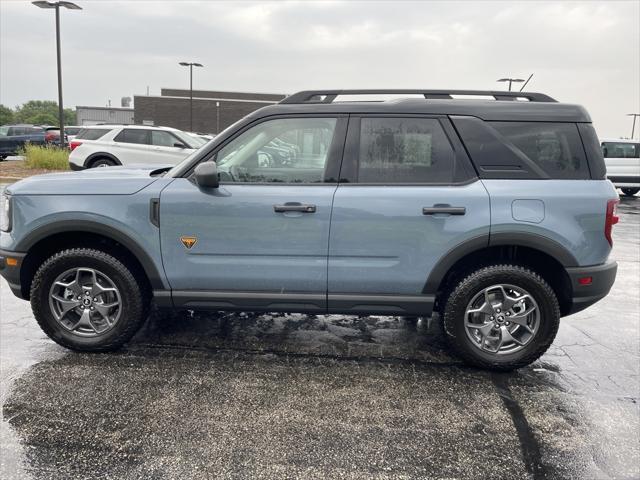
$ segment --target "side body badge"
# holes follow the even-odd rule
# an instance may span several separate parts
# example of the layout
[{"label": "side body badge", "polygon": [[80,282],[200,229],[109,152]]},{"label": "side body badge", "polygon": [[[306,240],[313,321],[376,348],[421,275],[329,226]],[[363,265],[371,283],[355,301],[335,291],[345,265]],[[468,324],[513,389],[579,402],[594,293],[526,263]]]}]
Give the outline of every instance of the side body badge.
[{"label": "side body badge", "polygon": [[194,236],[181,236],[180,239],[181,243],[188,249],[191,249],[197,242],[197,238]]}]

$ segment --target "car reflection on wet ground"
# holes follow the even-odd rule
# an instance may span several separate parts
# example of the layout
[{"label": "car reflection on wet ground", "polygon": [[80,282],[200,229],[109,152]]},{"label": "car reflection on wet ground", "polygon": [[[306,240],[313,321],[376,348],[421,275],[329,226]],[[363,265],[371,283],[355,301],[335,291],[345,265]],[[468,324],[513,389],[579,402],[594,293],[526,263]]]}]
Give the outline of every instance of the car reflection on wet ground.
[{"label": "car reflection on wet ground", "polygon": [[463,479],[640,478],[640,386],[640,197],[621,201],[621,223],[615,227],[614,257],[619,261],[618,279],[609,297],[587,310],[563,320],[557,339],[546,355],[532,366],[505,375],[467,368],[447,352],[437,320],[378,317],[314,316],[295,314],[180,313],[168,315],[155,313],[129,346],[114,354],[80,354],[67,351],[47,339],[34,322],[28,303],[15,299],[4,282],[0,286],[2,320],[0,330],[2,425],[0,478],[210,478],[215,477],[286,478],[459,478]]}]

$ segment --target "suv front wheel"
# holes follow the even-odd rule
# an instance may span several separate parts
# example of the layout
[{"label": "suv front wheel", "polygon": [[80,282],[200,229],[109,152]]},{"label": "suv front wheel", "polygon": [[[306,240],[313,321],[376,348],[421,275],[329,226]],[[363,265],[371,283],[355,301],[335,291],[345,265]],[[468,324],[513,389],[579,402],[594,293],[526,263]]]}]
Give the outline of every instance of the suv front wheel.
[{"label": "suv front wheel", "polygon": [[444,328],[448,342],[459,355],[468,363],[475,366],[497,370],[510,370],[530,364],[541,356],[553,342],[559,326],[560,312],[557,297],[547,282],[536,273],[524,267],[513,265],[496,265],[482,268],[472,273],[457,284],[449,296],[444,307]]},{"label": "suv front wheel", "polygon": [[77,248],[59,252],[45,261],[35,274],[31,288],[31,303],[34,315],[42,329],[52,340],[65,347],[82,351],[106,351],[115,350],[132,338],[148,315],[149,296],[134,275],[120,260],[105,252],[87,248]]}]

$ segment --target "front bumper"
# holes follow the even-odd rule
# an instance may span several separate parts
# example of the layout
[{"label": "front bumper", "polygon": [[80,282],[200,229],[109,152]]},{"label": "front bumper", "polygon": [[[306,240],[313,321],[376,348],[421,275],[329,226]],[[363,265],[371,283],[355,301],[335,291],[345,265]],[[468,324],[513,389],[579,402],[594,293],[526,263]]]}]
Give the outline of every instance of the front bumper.
[{"label": "front bumper", "polygon": [[9,252],[11,251],[0,250],[0,275],[5,278],[14,294],[21,299],[25,299],[22,293],[20,278],[20,273],[23,261],[27,253]]},{"label": "front bumper", "polygon": [[[586,267],[574,267],[565,269],[570,279],[573,293],[571,309],[568,314],[576,313],[594,304],[606,296],[611,289],[615,281],[617,270],[617,262],[611,261],[601,265]],[[581,284],[578,279],[591,277],[591,283],[587,284]]]}]

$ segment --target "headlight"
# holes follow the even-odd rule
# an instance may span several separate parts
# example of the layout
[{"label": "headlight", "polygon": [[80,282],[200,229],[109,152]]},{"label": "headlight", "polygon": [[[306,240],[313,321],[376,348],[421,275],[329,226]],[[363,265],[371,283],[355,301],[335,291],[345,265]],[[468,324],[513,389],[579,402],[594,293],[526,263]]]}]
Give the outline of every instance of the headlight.
[{"label": "headlight", "polygon": [[11,196],[6,194],[2,194],[0,198],[0,230],[7,232],[11,231],[12,223],[12,205]]}]

